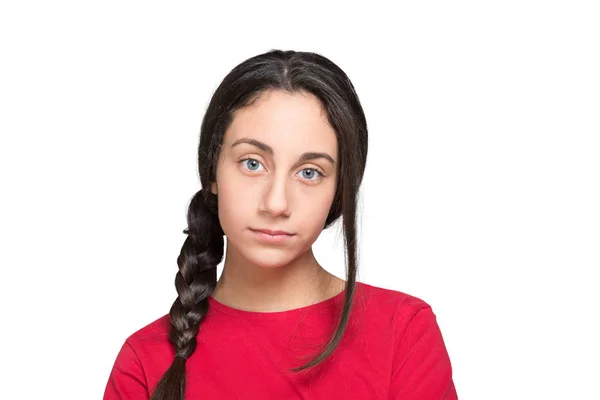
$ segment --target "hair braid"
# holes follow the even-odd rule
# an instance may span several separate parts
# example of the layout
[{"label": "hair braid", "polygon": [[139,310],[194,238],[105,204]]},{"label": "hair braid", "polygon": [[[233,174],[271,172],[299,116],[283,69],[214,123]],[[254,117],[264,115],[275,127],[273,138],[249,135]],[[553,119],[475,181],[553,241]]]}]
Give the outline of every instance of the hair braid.
[{"label": "hair braid", "polygon": [[185,395],[185,362],[195,351],[197,343],[196,338],[201,321],[208,312],[208,297],[215,287],[217,280],[217,265],[223,259],[224,247],[223,232],[219,222],[214,195],[201,190],[195,194],[190,203],[187,216],[188,228],[183,232],[189,235],[184,242],[177,262],[180,270],[176,273],[175,284],[178,295],[170,310],[171,328],[169,338],[175,348],[176,356],[171,365],[159,382],[152,396],[152,400],[183,400]]}]

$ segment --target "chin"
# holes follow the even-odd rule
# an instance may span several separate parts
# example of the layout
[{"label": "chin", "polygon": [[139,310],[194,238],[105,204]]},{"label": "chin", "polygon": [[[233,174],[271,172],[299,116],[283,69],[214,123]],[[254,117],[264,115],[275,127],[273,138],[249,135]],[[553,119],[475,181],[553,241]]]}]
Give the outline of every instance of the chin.
[{"label": "chin", "polygon": [[296,258],[291,256],[289,252],[283,252],[279,250],[270,251],[265,249],[255,249],[252,251],[252,255],[247,257],[248,261],[254,264],[263,268],[279,268],[289,264]]}]

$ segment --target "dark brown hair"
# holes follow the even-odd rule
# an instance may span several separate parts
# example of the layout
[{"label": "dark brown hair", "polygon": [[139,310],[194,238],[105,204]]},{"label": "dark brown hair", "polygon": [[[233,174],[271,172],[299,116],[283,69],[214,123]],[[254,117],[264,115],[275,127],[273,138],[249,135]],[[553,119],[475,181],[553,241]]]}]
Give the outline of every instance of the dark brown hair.
[{"label": "dark brown hair", "polygon": [[186,376],[185,361],[193,354],[197,344],[196,339],[200,325],[209,308],[208,297],[217,284],[217,266],[224,257],[224,233],[220,225],[217,208],[217,198],[210,190],[210,184],[216,180],[216,168],[225,132],[231,123],[234,111],[247,106],[266,90],[278,89],[291,93],[306,92],[313,94],[320,100],[337,137],[339,163],[336,192],[323,229],[327,229],[342,215],[345,248],[346,280],[344,303],[335,332],[323,350],[309,362],[292,370],[298,372],[315,366],[331,355],[341,340],[348,322],[354,296],[357,270],[356,221],[357,199],[366,164],[368,135],[366,121],[362,107],[352,84],[344,71],[328,59],[316,53],[274,50],[248,59],[237,66],[225,77],[214,93],[202,121],[198,154],[198,167],[202,189],[193,196],[188,207],[186,237],[177,261],[179,269],[175,281],[178,296],[170,310],[171,327],[169,337],[177,353],[171,365],[159,381],[151,400],[184,400]]}]

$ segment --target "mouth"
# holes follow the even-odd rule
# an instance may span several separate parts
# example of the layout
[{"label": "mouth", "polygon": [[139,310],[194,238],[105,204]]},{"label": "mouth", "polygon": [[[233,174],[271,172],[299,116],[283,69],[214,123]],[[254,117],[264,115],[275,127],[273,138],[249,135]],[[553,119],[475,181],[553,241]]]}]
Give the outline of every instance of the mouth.
[{"label": "mouth", "polygon": [[277,230],[258,229],[254,229],[250,228],[251,233],[255,239],[263,243],[274,245],[279,245],[287,243],[293,238],[295,234],[292,234],[285,231]]},{"label": "mouth", "polygon": [[292,236],[296,234],[288,232],[287,231],[279,230],[262,229],[258,229],[250,228],[251,231],[263,233],[272,236]]}]

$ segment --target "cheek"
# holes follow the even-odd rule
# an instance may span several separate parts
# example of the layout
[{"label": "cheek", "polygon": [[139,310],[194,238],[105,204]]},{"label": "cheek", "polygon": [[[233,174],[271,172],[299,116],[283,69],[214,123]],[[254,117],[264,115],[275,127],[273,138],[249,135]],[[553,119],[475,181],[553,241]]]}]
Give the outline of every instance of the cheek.
[{"label": "cheek", "polygon": [[310,235],[311,240],[315,240],[321,233],[330,209],[334,194],[326,192],[321,195],[308,197],[306,199],[301,205],[297,205],[296,220],[300,224],[298,228],[306,234],[304,235]]},{"label": "cheek", "polygon": [[223,229],[226,235],[230,236],[241,228],[245,228],[244,223],[246,223],[250,204],[248,200],[248,192],[243,186],[244,182],[238,177],[232,165],[225,164],[221,164],[217,171],[218,193],[217,197],[218,201],[219,218]]},{"label": "cheek", "polygon": [[246,228],[246,222],[248,222],[249,208],[251,205],[249,201],[243,199],[243,195],[237,191],[233,192],[229,191],[228,188],[223,188],[219,187],[218,200],[219,220],[220,218],[221,225],[226,235],[231,236],[235,232],[240,230]]}]

